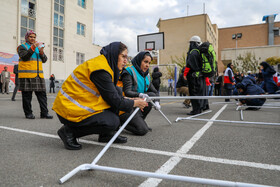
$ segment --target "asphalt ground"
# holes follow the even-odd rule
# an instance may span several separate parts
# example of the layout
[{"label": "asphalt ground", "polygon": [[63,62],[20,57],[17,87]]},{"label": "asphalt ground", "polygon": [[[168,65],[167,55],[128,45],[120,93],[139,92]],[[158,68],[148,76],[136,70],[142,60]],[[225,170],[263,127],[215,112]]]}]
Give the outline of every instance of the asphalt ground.
[{"label": "asphalt ground", "polygon": [[[176,117],[189,117],[185,114],[191,110],[183,107],[182,100],[178,96],[178,100],[161,100],[162,111],[173,124],[169,125],[157,110],[152,110],[145,121],[153,130],[144,136],[135,136],[126,131],[122,132],[122,136],[127,136],[129,141],[125,144],[113,144],[98,162],[97,165],[136,170],[211,179],[276,186],[280,186],[280,126],[252,124],[196,121],[184,120],[175,123]],[[73,151],[64,149],[62,141],[57,137],[57,130],[62,126],[51,107],[55,98],[55,94],[48,94],[48,103],[50,114],[54,115],[54,119],[40,119],[40,113],[38,101],[34,93],[32,103],[35,120],[25,119],[22,107],[21,93],[17,93],[16,101],[11,101],[11,94],[0,95],[0,186],[115,186],[209,186],[200,184],[167,180],[161,180],[117,173],[98,171],[81,171],[61,185],[58,180],[79,165],[92,162],[106,144],[97,142],[98,135],[92,135],[84,137],[79,140],[83,146],[83,150]],[[213,99],[209,100],[211,112],[196,118],[236,121],[240,121],[240,112],[236,110],[235,100],[230,103],[216,103],[224,101],[223,99]],[[258,111],[243,111],[244,121],[280,123],[280,109],[264,108]],[[269,99],[266,104],[280,105],[280,100]]]}]

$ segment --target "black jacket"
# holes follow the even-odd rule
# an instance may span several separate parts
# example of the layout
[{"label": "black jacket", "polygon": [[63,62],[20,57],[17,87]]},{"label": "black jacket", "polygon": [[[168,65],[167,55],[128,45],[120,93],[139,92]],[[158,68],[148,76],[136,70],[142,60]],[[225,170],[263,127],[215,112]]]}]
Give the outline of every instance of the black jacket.
[{"label": "black jacket", "polygon": [[152,76],[153,80],[152,78],[152,83],[156,89],[156,90],[160,90],[159,89],[161,82],[160,78],[162,75],[162,74],[156,66],[152,74]]}]

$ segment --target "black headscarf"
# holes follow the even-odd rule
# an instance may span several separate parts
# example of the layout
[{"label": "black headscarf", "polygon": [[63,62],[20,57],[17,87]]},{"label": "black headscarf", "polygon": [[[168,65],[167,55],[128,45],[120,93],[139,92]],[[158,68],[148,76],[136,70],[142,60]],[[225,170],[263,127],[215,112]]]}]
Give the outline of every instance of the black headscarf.
[{"label": "black headscarf", "polygon": [[131,60],[132,64],[136,69],[138,72],[142,77],[146,77],[148,74],[149,73],[149,69],[145,72],[144,73],[141,69],[141,63],[145,56],[146,55],[151,57],[151,59],[153,59],[150,53],[148,52],[141,52],[139,53]]},{"label": "black headscarf", "polygon": [[233,69],[231,67],[232,63],[228,63],[227,66],[228,67],[231,69]]},{"label": "black headscarf", "polygon": [[275,74],[276,72],[273,67],[266,62],[265,61],[263,62],[259,65],[263,66],[263,70],[266,72],[268,72],[272,74]]},{"label": "black headscarf", "polygon": [[118,81],[120,73],[119,69],[118,68],[118,57],[120,52],[119,50],[120,46],[120,42],[113,42],[108,45],[103,47],[100,52],[100,54],[103,54],[106,58],[108,62],[109,66],[110,66],[114,73],[114,85],[116,85]]},{"label": "black headscarf", "polygon": [[158,72],[159,70],[158,66],[157,68],[156,66],[153,71],[154,72]]}]

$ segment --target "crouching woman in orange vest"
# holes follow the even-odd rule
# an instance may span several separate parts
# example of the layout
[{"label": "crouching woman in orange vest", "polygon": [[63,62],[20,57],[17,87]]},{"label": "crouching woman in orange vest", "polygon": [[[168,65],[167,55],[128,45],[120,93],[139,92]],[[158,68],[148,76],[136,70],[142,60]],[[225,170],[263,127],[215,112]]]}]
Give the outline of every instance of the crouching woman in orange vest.
[{"label": "crouching woman in orange vest", "polygon": [[[76,139],[83,136],[94,134],[99,134],[98,142],[108,142],[113,136],[120,124],[119,116],[117,115],[120,110],[127,112],[130,112],[134,107],[138,107],[142,109],[147,106],[147,102],[141,99],[127,99],[123,97],[116,88],[119,77],[119,73],[127,63],[127,48],[122,42],[114,42],[104,47],[100,50],[101,55],[87,61],[77,67],[66,80],[63,84],[54,102],[53,109],[57,114],[60,122],[64,124],[57,132],[59,136],[62,140],[66,149],[77,150],[82,148],[81,144],[78,143]],[[124,143],[128,141],[126,137],[119,136],[114,143]]]}]

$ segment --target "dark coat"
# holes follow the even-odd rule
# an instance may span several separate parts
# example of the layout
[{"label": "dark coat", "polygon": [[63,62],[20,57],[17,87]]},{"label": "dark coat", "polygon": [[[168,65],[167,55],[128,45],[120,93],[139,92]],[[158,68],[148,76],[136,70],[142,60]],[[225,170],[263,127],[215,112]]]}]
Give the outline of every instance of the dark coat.
[{"label": "dark coat", "polygon": [[273,78],[273,74],[277,73],[276,72],[273,68],[274,67],[270,66],[267,62],[263,62],[259,65],[261,65],[265,68],[262,71],[263,76],[264,80],[264,87],[265,91],[269,93],[270,94],[274,94],[278,89],[277,85],[274,81]]},{"label": "dark coat", "polygon": [[244,78],[241,83],[242,85],[243,91],[244,89],[243,95],[258,95],[263,94],[265,93],[263,89],[259,86],[256,83],[255,77],[251,76],[248,76]]},{"label": "dark coat", "polygon": [[55,87],[55,77],[52,77],[52,76],[48,79],[52,82],[50,82],[50,87],[52,87],[50,88]]},{"label": "dark coat", "polygon": [[162,74],[163,73],[159,72],[159,68],[157,67],[155,67],[152,74],[152,83],[157,91],[159,91],[160,86],[161,82],[160,76],[161,78]]}]

